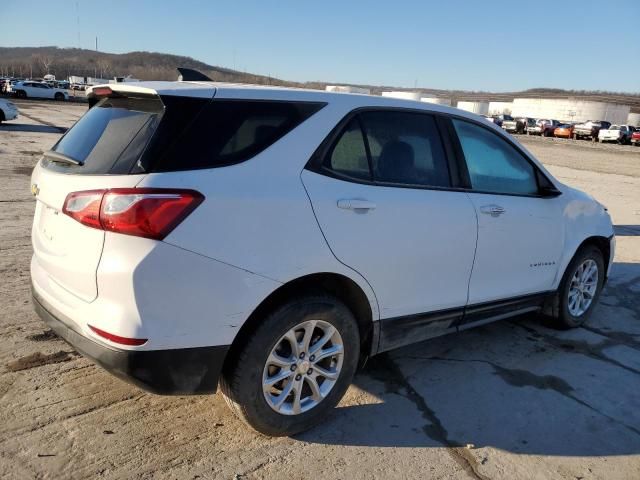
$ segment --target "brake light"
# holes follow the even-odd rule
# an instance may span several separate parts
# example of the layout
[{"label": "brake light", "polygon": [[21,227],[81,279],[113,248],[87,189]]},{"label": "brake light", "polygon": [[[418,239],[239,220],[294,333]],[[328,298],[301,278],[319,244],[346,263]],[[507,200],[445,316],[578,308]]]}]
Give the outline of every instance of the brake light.
[{"label": "brake light", "polygon": [[92,93],[98,96],[108,96],[112,94],[113,92],[110,87],[95,87],[92,91]]},{"label": "brake light", "polygon": [[117,189],[74,192],[68,195],[63,206],[63,213],[83,224],[90,227],[107,231],[159,240],[163,239],[197,207],[204,200],[204,196],[198,192],[190,190],[144,188],[117,188]]}]

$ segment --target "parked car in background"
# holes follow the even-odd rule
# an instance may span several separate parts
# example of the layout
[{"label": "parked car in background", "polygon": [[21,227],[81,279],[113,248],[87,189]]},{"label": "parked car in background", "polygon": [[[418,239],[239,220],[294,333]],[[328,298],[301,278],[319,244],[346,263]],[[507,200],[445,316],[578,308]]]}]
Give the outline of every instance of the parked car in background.
[{"label": "parked car in background", "polygon": [[573,124],[560,124],[554,131],[554,136],[560,138],[568,138],[566,139],[572,138],[574,126]]},{"label": "parked car in background", "polygon": [[36,204],[33,224],[31,274],[35,310],[54,332],[105,368],[149,391],[167,394],[205,394],[221,390],[234,414],[264,435],[291,435],[324,422],[350,385],[358,364],[378,353],[519,314],[544,311],[559,328],[578,327],[590,317],[608,275],[616,246],[609,212],[592,197],[558,181],[508,134],[474,114],[421,102],[329,92],[184,81],[102,85],[91,90],[98,100],[37,163],[31,179]]},{"label": "parked car in background", "polygon": [[18,112],[17,108],[13,103],[8,100],[0,98],[0,122],[5,121],[16,119],[18,116]]},{"label": "parked car in background", "polygon": [[491,118],[493,119],[493,123],[494,123],[500,127],[502,126],[504,121],[512,121],[513,119],[514,118],[510,115],[506,114],[502,114],[498,115],[492,115]]},{"label": "parked car in background", "polygon": [[607,121],[595,120],[589,120],[589,121],[582,123],[574,125],[573,139],[591,139],[594,141],[598,141],[598,134],[601,129],[605,129],[610,127],[611,123]]},{"label": "parked car in background", "polygon": [[527,135],[539,135],[547,137],[552,136],[555,129],[560,123],[558,120],[546,119],[538,119],[535,123],[535,125],[527,128]]},{"label": "parked car in background", "polygon": [[517,117],[510,120],[504,120],[502,124],[502,128],[506,131],[510,133],[521,134],[526,134],[528,126],[534,127],[536,120],[532,118],[526,117]]},{"label": "parked car in background", "polygon": [[598,140],[601,142],[616,142],[620,144],[626,144],[631,142],[631,138],[633,133],[635,132],[635,128],[627,125],[613,125],[606,129],[600,129],[598,135]]},{"label": "parked car in background", "polygon": [[66,90],[52,87],[46,83],[29,81],[16,82],[11,88],[14,95],[18,98],[48,98],[63,101],[69,98]]},{"label": "parked car in background", "polygon": [[638,127],[636,127],[635,131],[632,133],[631,140],[630,140],[632,145],[639,146],[640,146],[640,126]]}]

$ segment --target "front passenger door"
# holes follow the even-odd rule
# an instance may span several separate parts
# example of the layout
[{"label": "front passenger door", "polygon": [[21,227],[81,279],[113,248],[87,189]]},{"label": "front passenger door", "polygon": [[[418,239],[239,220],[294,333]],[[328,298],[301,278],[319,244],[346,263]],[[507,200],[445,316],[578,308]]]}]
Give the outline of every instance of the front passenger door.
[{"label": "front passenger door", "polygon": [[478,237],[474,265],[469,287],[469,305],[508,299],[545,292],[552,289],[564,240],[564,230],[562,218],[562,200],[542,193],[540,182],[549,182],[532,162],[505,139],[489,128],[471,122],[454,119],[453,122],[468,171],[471,188],[468,194],[474,205],[478,220]]}]

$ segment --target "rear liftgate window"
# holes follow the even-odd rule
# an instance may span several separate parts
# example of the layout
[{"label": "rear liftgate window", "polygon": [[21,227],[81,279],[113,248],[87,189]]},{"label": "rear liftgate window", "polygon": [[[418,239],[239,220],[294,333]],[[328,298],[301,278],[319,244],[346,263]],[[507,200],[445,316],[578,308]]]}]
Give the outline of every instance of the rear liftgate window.
[{"label": "rear liftgate window", "polygon": [[321,103],[236,100],[213,100],[203,109],[195,119],[169,146],[165,154],[158,156],[156,161],[150,166],[150,171],[161,172],[211,168],[239,163],[249,159],[266,149],[323,107]]},{"label": "rear liftgate window", "polygon": [[52,150],[78,163],[57,162],[45,159],[43,166],[48,169],[71,174],[93,174],[126,173],[140,156],[156,129],[163,114],[164,106],[158,97],[135,98],[128,97],[124,98],[104,98],[86,113],[57,143]]}]

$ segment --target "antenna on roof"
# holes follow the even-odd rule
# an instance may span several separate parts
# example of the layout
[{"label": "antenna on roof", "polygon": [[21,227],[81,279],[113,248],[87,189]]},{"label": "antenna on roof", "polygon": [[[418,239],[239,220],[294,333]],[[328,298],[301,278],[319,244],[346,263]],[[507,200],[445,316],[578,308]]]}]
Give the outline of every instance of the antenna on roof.
[{"label": "antenna on roof", "polygon": [[177,69],[179,73],[178,81],[213,81],[213,80],[200,72],[196,70],[182,67],[178,67]]}]

